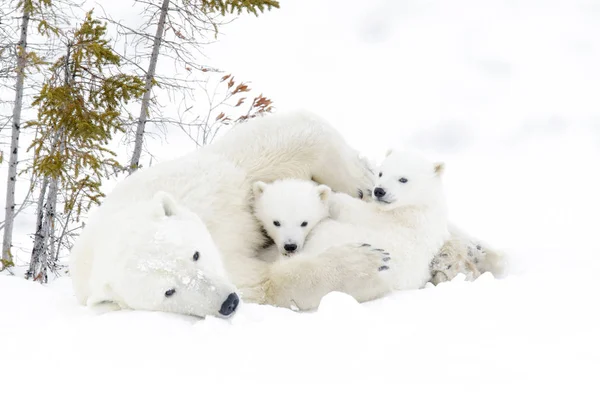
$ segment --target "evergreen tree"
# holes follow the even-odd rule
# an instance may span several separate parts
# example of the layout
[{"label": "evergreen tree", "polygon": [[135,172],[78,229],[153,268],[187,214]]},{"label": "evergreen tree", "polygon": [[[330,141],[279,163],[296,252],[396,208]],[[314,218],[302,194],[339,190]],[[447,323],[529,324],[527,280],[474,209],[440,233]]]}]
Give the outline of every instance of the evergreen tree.
[{"label": "evergreen tree", "polygon": [[[144,91],[144,83],[140,78],[119,72],[121,59],[112,49],[106,37],[106,25],[93,18],[90,10],[81,26],[67,39],[66,54],[53,64],[50,70],[51,75],[32,104],[38,107],[37,119],[27,124],[36,128],[37,134],[29,149],[33,149],[34,158],[31,170],[34,176],[42,180],[38,205],[36,230],[30,265],[26,277],[47,283],[49,269],[55,269],[71,222],[78,222],[80,216],[104,196],[101,187],[103,180],[109,173],[122,168],[115,158],[116,154],[107,147],[114,134],[125,131],[124,107],[128,102],[139,99]],[[57,197],[60,192],[64,205],[63,216],[59,219],[57,209]],[[59,220],[61,225],[60,234],[56,233]]]},{"label": "evergreen tree", "polygon": [[258,12],[264,12],[266,7],[269,11],[272,8],[279,8],[279,1],[263,0],[230,0],[226,1],[218,0],[205,0],[201,2],[205,10],[212,12],[218,11],[223,15],[228,14],[226,13],[232,14],[236,12],[239,14],[245,10],[258,16]]}]

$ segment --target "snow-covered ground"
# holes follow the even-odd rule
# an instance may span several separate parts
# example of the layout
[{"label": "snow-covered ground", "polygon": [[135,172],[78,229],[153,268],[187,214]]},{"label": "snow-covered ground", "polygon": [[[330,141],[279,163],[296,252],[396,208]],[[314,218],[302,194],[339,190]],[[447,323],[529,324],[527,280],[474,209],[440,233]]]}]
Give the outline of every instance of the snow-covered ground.
[{"label": "snow-covered ground", "polygon": [[[282,1],[282,8],[259,18],[244,17],[224,29],[225,36],[207,51],[212,63],[243,77],[275,101],[279,109],[307,107],[329,119],[353,145],[372,158],[380,158],[389,145],[412,145],[447,163],[445,180],[452,220],[468,232],[509,253],[511,274],[500,281],[485,275],[473,283],[460,280],[359,305],[341,294],[330,294],[317,312],[301,314],[272,307],[243,304],[234,318],[202,320],[158,313],[123,311],[97,315],[74,304],[69,278],[61,278],[45,287],[13,277],[0,276],[0,398],[30,399],[36,394],[60,398],[232,398],[236,395],[276,398],[512,398],[599,398],[600,346],[600,269],[598,253],[600,146],[600,4],[591,0],[462,0]],[[187,151],[189,144],[181,137],[155,145],[164,159]],[[21,224],[22,242],[31,228]]]}]

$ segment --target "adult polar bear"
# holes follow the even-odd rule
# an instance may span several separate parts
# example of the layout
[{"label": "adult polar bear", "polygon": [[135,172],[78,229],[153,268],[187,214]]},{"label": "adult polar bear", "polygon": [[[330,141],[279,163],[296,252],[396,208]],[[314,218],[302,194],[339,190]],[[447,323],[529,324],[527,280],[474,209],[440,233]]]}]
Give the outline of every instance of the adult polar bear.
[{"label": "adult polar bear", "polygon": [[[90,306],[103,302],[112,302],[123,308],[164,311],[201,316],[212,315],[228,316],[237,308],[238,291],[246,302],[271,303],[271,298],[285,297],[285,292],[293,289],[269,275],[270,266],[256,256],[264,241],[260,223],[252,216],[252,183],[259,180],[267,182],[285,178],[310,179],[352,196],[371,190],[374,177],[368,166],[332,126],[318,116],[304,110],[261,117],[236,126],[216,142],[185,156],[138,171],[118,184],[93,213],[71,253],[70,265],[75,294],[80,303]],[[286,264],[277,266],[300,276],[306,266],[324,271],[318,286],[327,285],[332,290],[343,290],[361,301],[370,300],[374,293],[386,293],[389,287],[379,269],[385,262],[381,253],[358,244],[333,247],[313,257],[300,257],[277,261]],[[369,287],[369,298],[365,297],[365,287]],[[311,282],[305,282],[302,287],[310,287]],[[303,295],[313,296],[309,290]]]}]

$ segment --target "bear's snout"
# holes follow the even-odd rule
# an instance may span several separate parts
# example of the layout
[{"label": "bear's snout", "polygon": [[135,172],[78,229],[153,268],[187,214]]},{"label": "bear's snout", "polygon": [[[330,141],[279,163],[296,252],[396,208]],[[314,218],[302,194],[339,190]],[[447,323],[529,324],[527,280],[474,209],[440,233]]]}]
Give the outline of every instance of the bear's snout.
[{"label": "bear's snout", "polygon": [[239,298],[237,294],[235,293],[231,293],[223,303],[220,308],[219,313],[224,316],[228,316],[235,312],[239,304]]},{"label": "bear's snout", "polygon": [[375,197],[380,198],[384,197],[386,195],[386,191],[382,188],[380,187],[376,187],[373,192]]},{"label": "bear's snout", "polygon": [[289,243],[284,245],[284,250],[287,252],[292,252],[296,251],[297,247],[297,244],[293,243]]}]

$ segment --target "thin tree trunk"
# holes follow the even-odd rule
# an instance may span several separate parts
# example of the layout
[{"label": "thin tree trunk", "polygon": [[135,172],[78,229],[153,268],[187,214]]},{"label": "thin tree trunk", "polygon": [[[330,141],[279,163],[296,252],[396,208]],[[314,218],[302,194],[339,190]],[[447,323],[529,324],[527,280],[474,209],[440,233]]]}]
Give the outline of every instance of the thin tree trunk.
[{"label": "thin tree trunk", "polygon": [[[41,281],[43,283],[47,283],[48,279],[48,270],[49,262],[53,262],[54,258],[53,252],[49,253],[49,248],[54,249],[54,228],[58,191],[58,177],[50,178],[46,175],[43,180],[43,184],[38,202],[36,231],[30,264],[26,277]],[[51,149],[52,153],[56,151],[60,152],[64,151],[64,144],[61,140],[61,130],[55,132],[52,142]],[[71,82],[69,65],[71,44],[68,44],[65,58],[64,85],[69,86]],[[44,205],[44,197],[46,200]]]},{"label": "thin tree trunk", "polygon": [[46,197],[46,193],[49,182],[49,178],[47,176],[43,179],[38,200],[36,215],[36,231],[34,237],[34,243],[29,268],[25,275],[25,279],[35,278],[37,267],[40,263],[41,255],[44,250],[45,232],[44,234],[43,227],[44,205]]},{"label": "thin tree trunk", "polygon": [[134,149],[130,164],[129,173],[130,175],[138,168],[141,155],[147,117],[153,83],[161,44],[165,25],[166,18],[168,11],[170,0],[163,0],[160,14],[152,50],[149,67],[146,75],[145,90],[142,100],[140,112],[136,130]]},{"label": "thin tree trunk", "polygon": [[4,233],[2,251],[2,263],[0,270],[13,263],[11,252],[15,205],[15,190],[17,175],[18,152],[24,87],[25,69],[27,59],[26,55],[27,39],[27,33],[30,16],[28,7],[24,5],[24,8],[21,25],[21,32],[17,52],[17,77],[15,91],[15,100],[12,118],[12,131],[6,195]]},{"label": "thin tree trunk", "polygon": [[39,278],[42,283],[47,283],[48,279],[48,271],[49,263],[53,261],[53,254],[50,253],[50,249],[55,246],[50,245],[53,240],[54,242],[54,225],[55,219],[58,189],[58,178],[52,178],[49,183],[47,200],[45,205],[43,227],[42,225],[43,239],[43,250],[41,253],[39,268]]},{"label": "thin tree trunk", "polygon": [[[53,229],[58,189],[58,179],[45,176],[44,177],[37,206],[36,225],[36,230],[29,268],[25,276],[28,279],[40,280],[45,284],[47,281],[48,249],[48,243],[53,240]],[[56,151],[57,146],[60,135],[56,132],[51,148]],[[54,256],[50,254],[51,260]]]}]

